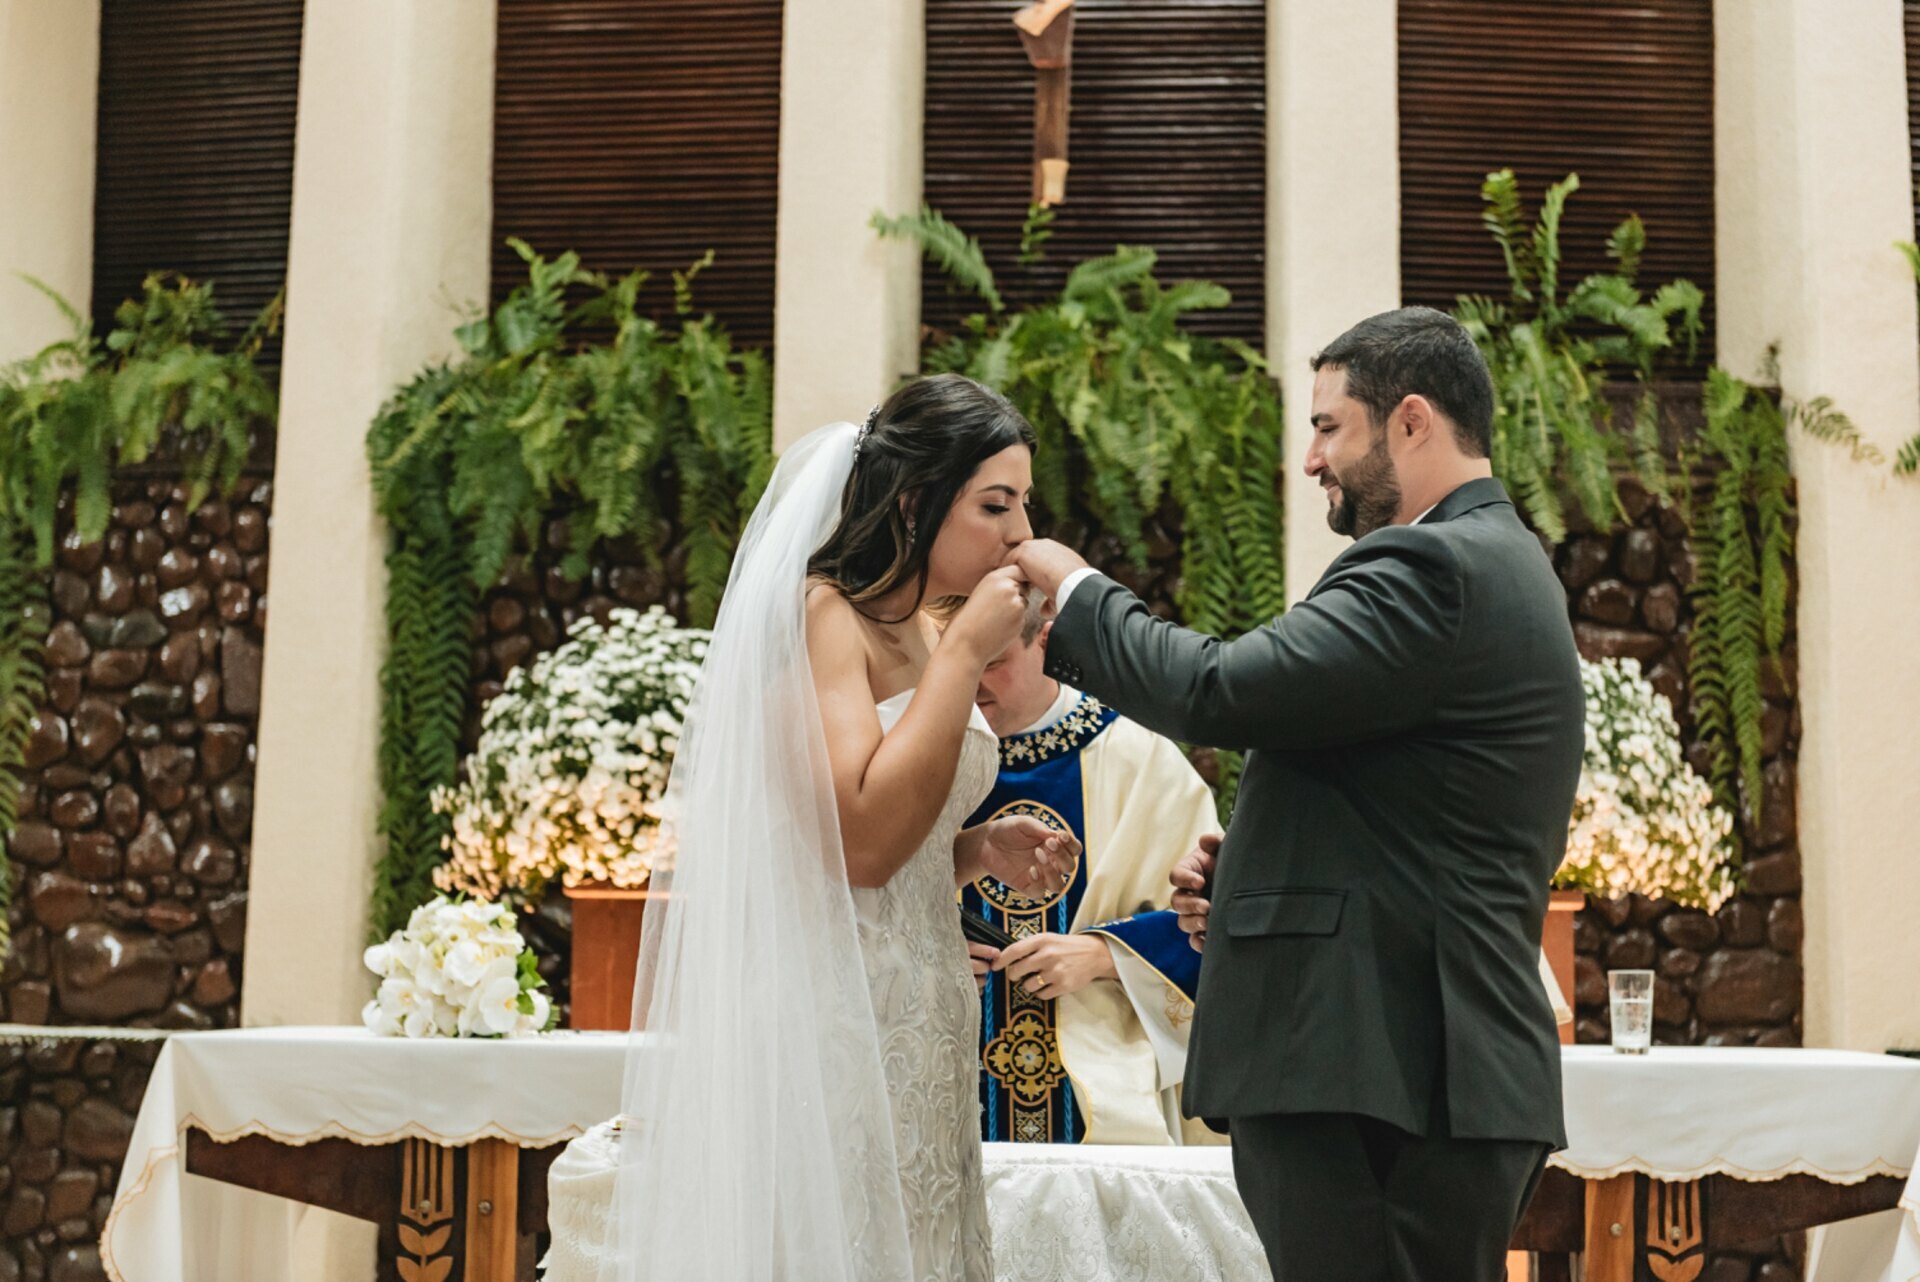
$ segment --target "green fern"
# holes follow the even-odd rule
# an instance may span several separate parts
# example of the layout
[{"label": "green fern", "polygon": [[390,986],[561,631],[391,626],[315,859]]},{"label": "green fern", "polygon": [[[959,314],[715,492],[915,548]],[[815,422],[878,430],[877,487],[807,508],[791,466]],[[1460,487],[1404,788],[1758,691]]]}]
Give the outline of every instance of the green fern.
[{"label": "green fern", "polygon": [[[1898,475],[1911,477],[1920,471],[1920,431],[1903,443],[1896,453],[1892,470]],[[1920,245],[1910,242],[1896,242],[1896,248],[1900,250],[1917,281],[1920,281]]]},{"label": "green fern", "polygon": [[[25,533],[0,516],[0,850],[18,823],[24,753],[45,688],[40,649],[46,632],[48,616],[44,568],[36,563]],[[11,950],[9,911],[12,892],[10,863],[0,854],[0,958]]]},{"label": "green fern", "polygon": [[548,517],[565,509],[573,535],[560,569],[583,578],[599,541],[628,537],[658,566],[660,524],[677,520],[685,549],[689,623],[707,627],[714,617],[737,539],[771,473],[770,378],[761,355],[735,352],[723,331],[693,308],[693,281],[713,261],[710,254],[672,277],[675,326],[665,327],[641,312],[642,271],[613,280],[582,270],[573,253],[549,260],[514,240],[528,277],[493,313],[459,328],[465,360],[423,371],[389,400],[369,427],[367,445],[378,508],[388,524],[388,657],[382,673],[381,779],[383,850],[376,873],[370,932],[383,938],[432,892],[431,872],[442,859],[447,821],[431,812],[432,793],[456,782],[470,677],[470,634],[483,594],[511,563],[534,550]]},{"label": "green fern", "polygon": [[[1496,393],[1491,456],[1493,467],[1537,528],[1556,544],[1567,535],[1565,497],[1569,493],[1590,522],[1609,529],[1621,519],[1617,473],[1630,470],[1656,495],[1671,490],[1660,445],[1653,379],[1658,363],[1683,351],[1690,361],[1701,329],[1704,296],[1690,281],[1670,281],[1647,298],[1634,282],[1645,247],[1645,231],[1636,215],[1623,222],[1606,242],[1616,270],[1588,276],[1562,295],[1560,225],[1567,202],[1580,188],[1577,174],[1547,188],[1538,218],[1530,224],[1512,169],[1489,173],[1482,187],[1483,223],[1502,252],[1511,286],[1507,302],[1461,296],[1453,311],[1487,358]],[[1615,431],[1603,389],[1613,372],[1629,373],[1638,383],[1625,432]]]},{"label": "green fern", "polygon": [[1045,260],[1045,244],[1053,234],[1053,226],[1057,217],[1057,210],[1053,207],[1035,203],[1030,205],[1022,227],[1017,260],[1022,266],[1033,267]]},{"label": "green fern", "polygon": [[883,237],[913,240],[931,258],[943,268],[955,283],[979,296],[993,313],[1005,311],[1005,305],[977,239],[966,234],[932,208],[925,206],[917,213],[892,218],[876,210],[868,224]]},{"label": "green fern", "polygon": [[1706,505],[1689,510],[1690,533],[1698,569],[1689,591],[1695,615],[1689,654],[1689,679],[1698,734],[1710,753],[1710,776],[1723,803],[1750,817],[1757,814],[1762,796],[1763,671],[1767,664],[1777,665],[1786,630],[1787,560],[1792,555],[1793,521],[1786,425],[1797,412],[1717,368],[1710,371],[1703,399],[1705,427],[1701,443],[1703,460],[1717,465]]},{"label": "green fern", "polygon": [[[1113,253],[1074,265],[1058,298],[1009,312],[996,305],[966,318],[952,334],[931,336],[921,363],[927,372],[960,371],[1006,394],[1032,423],[1040,443],[1034,459],[1035,505],[1058,520],[1085,518],[1116,539],[1135,568],[1149,568],[1143,525],[1166,504],[1181,513],[1182,539],[1175,607],[1188,626],[1228,637],[1265,624],[1285,610],[1280,500],[1280,403],[1261,356],[1243,343],[1201,336],[1186,327],[1191,312],[1224,307],[1231,298],[1219,285],[1205,281],[1160,282],[1152,249],[1120,246]],[[939,229],[918,239],[936,264],[948,264],[956,245],[978,245],[935,213],[904,219],[876,219],[875,226]],[[1231,805],[1240,759],[1233,753],[1220,753],[1222,817]],[[969,288],[986,265],[970,260],[954,277]]]}]

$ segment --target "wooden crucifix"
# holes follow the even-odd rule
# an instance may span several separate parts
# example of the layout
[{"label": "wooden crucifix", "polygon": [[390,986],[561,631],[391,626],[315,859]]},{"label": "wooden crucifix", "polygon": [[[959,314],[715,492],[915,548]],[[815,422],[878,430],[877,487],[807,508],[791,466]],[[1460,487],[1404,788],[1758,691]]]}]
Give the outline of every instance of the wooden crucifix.
[{"label": "wooden crucifix", "polygon": [[1047,208],[1064,202],[1068,162],[1067,156],[1072,32],[1074,23],[1073,0],[1035,0],[1017,13],[1013,20],[1036,76],[1032,202]]}]

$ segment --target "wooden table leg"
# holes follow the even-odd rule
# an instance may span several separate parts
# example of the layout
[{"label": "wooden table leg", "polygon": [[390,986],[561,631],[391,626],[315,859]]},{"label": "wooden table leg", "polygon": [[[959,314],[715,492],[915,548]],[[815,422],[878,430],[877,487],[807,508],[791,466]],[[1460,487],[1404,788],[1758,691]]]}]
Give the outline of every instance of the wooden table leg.
[{"label": "wooden table leg", "polygon": [[467,1203],[465,1268],[464,1282],[515,1282],[519,1275],[519,1148],[508,1140],[482,1139],[467,1147]]},{"label": "wooden table leg", "polygon": [[1587,1282],[1634,1282],[1635,1234],[1635,1176],[1629,1173],[1604,1180],[1586,1182],[1585,1191],[1586,1202],[1584,1276]]}]

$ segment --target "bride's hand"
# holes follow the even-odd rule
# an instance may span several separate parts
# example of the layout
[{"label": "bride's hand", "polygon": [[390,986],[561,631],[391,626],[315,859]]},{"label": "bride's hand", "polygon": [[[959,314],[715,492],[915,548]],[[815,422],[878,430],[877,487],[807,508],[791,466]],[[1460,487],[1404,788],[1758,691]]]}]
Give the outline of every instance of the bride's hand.
[{"label": "bride's hand", "polygon": [[1052,828],[1030,816],[1012,815],[988,822],[979,851],[983,871],[1024,896],[1041,901],[1065,891],[1072,878],[1082,846],[1070,833]]},{"label": "bride's hand", "polygon": [[942,634],[941,643],[960,646],[983,667],[1001,654],[1018,638],[1028,613],[1028,585],[1018,567],[1009,565],[990,572],[981,579]]}]

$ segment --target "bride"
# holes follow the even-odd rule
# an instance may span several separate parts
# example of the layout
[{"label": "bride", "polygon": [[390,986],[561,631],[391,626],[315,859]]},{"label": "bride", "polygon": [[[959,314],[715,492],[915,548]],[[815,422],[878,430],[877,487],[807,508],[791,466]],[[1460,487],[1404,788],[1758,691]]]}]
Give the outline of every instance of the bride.
[{"label": "bride", "polygon": [[821,428],[787,450],[741,541],[674,770],[667,806],[678,842],[674,867],[656,873],[637,980],[635,1026],[647,1031],[630,1056],[604,1282],[985,1282],[992,1277],[976,1116],[979,1003],[956,910],[956,887],[987,873],[1039,895],[1064,882],[1072,840],[1024,817],[960,829],[995,780],[998,744],[972,702],[983,667],[1018,635],[1028,596],[1008,554],[1031,535],[1024,506],[1031,484],[1032,428],[1002,396],[950,374],[910,382],[865,421]]}]

